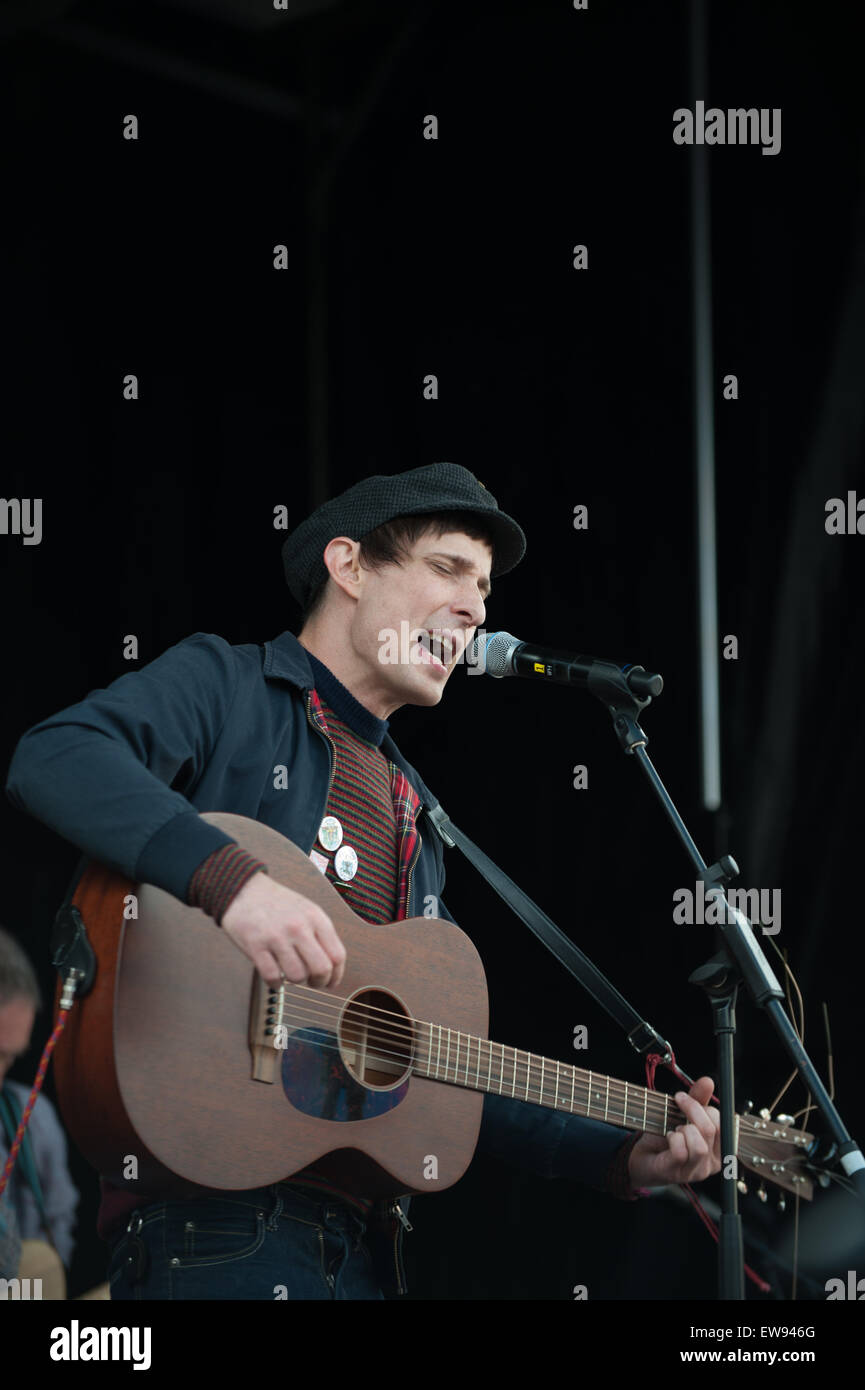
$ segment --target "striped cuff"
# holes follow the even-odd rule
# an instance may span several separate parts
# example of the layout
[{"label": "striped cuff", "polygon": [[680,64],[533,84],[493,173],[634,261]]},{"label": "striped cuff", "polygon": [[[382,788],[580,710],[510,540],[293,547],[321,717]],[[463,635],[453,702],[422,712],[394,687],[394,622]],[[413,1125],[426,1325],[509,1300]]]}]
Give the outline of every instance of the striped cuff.
[{"label": "striped cuff", "polygon": [[631,1151],[642,1136],[639,1132],[630,1135],[616,1152],[605,1176],[604,1191],[610,1195],[621,1200],[637,1200],[642,1193],[642,1189],[635,1189],[631,1186],[628,1168],[628,1163]]},{"label": "striped cuff", "polygon": [[231,903],[249,879],[258,871],[267,872],[267,866],[236,844],[232,843],[215,850],[200,865],[191,879],[187,900],[189,905],[200,908],[220,925],[223,917]]}]

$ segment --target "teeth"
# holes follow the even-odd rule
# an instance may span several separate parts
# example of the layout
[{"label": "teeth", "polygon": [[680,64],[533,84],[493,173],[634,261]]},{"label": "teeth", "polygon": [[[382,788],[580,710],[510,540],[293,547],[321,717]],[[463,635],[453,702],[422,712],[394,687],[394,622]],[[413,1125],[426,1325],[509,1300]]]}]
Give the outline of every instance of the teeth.
[{"label": "teeth", "polygon": [[418,638],[418,642],[432,655],[438,659],[445,666],[453,659],[454,645],[452,638],[441,636],[430,630],[424,630]]},{"label": "teeth", "polygon": [[433,654],[437,656],[445,664],[450,659],[451,651],[451,645],[449,639],[442,637],[437,637],[433,635],[432,640],[434,645]]}]

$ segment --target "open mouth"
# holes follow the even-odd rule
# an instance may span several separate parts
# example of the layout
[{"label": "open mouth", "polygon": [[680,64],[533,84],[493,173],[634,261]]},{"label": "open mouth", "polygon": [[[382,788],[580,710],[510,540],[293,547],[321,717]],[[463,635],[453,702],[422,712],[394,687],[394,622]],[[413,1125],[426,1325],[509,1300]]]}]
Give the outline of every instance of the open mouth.
[{"label": "open mouth", "polygon": [[418,642],[422,661],[447,671],[453,658],[454,645],[450,636],[431,630],[426,630],[419,633]]}]

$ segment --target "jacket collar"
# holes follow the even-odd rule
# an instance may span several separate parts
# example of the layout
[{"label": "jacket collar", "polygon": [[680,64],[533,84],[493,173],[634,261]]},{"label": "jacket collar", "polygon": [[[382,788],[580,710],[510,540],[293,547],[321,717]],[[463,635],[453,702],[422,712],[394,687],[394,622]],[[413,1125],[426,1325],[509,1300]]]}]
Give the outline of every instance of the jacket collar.
[{"label": "jacket collar", "polygon": [[308,690],[314,687],[314,679],[311,666],[305,649],[294,634],[286,630],[276,638],[264,644],[265,654],[263,670],[264,676],[288,680],[302,690]]},{"label": "jacket collar", "polygon": [[[304,692],[314,688],[314,675],[305,649],[293,633],[285,631],[276,638],[264,644],[264,655],[263,673],[266,678],[282,679],[288,681]],[[413,767],[406,762],[390,735],[386,734],[381,745],[381,751],[401,769],[418,792],[425,806],[434,807],[437,801]]]}]

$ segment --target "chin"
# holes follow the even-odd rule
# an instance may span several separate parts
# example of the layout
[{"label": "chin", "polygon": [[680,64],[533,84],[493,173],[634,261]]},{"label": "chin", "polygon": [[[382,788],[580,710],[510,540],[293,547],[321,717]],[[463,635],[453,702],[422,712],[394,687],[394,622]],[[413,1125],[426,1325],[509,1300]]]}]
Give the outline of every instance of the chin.
[{"label": "chin", "polygon": [[427,679],[409,683],[401,690],[401,698],[403,703],[418,706],[435,706],[440,702],[446,685],[446,681],[438,682]]}]

